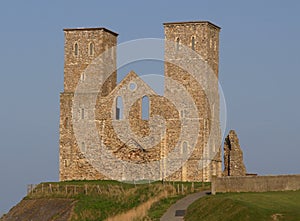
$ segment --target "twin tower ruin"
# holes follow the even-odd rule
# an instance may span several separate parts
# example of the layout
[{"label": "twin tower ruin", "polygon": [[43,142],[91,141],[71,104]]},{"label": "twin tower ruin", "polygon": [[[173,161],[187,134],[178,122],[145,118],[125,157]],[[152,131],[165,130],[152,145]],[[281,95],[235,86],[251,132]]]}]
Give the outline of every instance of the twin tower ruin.
[{"label": "twin tower ruin", "polygon": [[[164,23],[165,40],[174,44],[171,48],[165,47],[164,73],[166,79],[164,96],[157,95],[137,74],[132,71],[117,85],[117,77],[116,62],[117,52],[116,48],[118,34],[105,28],[90,28],[64,29],[65,38],[64,61],[64,90],[60,96],[60,180],[83,180],[116,179],[125,181],[140,180],[153,180],[162,179],[176,181],[210,181],[213,176],[222,176],[219,111],[219,97],[217,84],[207,86],[209,77],[218,79],[219,53],[219,27],[207,21]],[[99,79],[105,77],[98,92],[90,90],[89,83],[97,86],[96,80],[89,80],[95,76]],[[211,69],[207,78],[200,76],[199,67],[203,70]],[[97,57],[103,66],[108,66],[114,72],[106,73],[107,69],[96,63]],[[148,116],[143,116],[142,112],[146,107]],[[199,54],[202,59],[198,62],[195,54]],[[86,91],[79,91],[79,87],[86,87]],[[209,93],[213,94],[213,99],[207,97]],[[171,84],[167,86],[167,81],[176,82]],[[189,70],[195,70],[194,76]],[[89,100],[89,95],[93,96],[93,100]]]}]

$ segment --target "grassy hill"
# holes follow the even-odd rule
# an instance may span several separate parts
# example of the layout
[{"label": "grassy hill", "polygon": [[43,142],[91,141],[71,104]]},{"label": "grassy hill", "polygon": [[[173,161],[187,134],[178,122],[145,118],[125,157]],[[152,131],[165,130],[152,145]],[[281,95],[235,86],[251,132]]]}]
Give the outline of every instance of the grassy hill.
[{"label": "grassy hill", "polygon": [[[137,185],[133,184],[120,183],[115,181],[69,181],[71,182],[41,183],[36,187],[17,205],[8,212],[0,221],[24,221],[28,220],[43,221],[98,221],[102,220],[111,221],[130,220],[157,221],[169,207],[179,199],[192,192],[210,188],[208,183],[203,187],[201,183],[169,183],[165,183],[157,182],[149,184],[141,184]],[[217,221],[221,220],[236,221],[240,220],[245,221],[275,220],[300,221],[300,191],[288,191],[286,192],[248,193],[229,193],[203,197],[192,204],[188,209],[185,218],[186,221],[197,221],[202,220]]]},{"label": "grassy hill", "polygon": [[220,221],[218,220],[227,221],[253,221],[269,220],[300,221],[300,191],[288,191],[286,192],[276,192],[254,193],[234,193],[218,194],[214,196],[207,196],[196,201],[188,208],[185,218],[186,221]]},{"label": "grassy hill", "polygon": [[159,182],[144,184],[134,184],[120,183],[116,181],[69,181],[71,182],[41,183],[36,187],[17,205],[8,212],[0,221],[7,221],[11,220],[18,221],[32,220],[39,221],[45,221],[49,220],[54,221],[63,221],[67,220],[76,221],[96,221],[105,220],[109,221],[118,220],[140,220],[144,219],[157,220],[172,203],[178,199],[195,190],[201,190],[202,183],[195,183],[193,187],[191,183],[163,183]]}]

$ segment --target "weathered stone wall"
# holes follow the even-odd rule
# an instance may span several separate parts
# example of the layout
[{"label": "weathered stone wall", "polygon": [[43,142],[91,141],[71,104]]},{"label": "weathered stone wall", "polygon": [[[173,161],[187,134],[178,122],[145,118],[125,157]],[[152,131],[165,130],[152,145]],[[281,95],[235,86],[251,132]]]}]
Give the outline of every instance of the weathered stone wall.
[{"label": "weathered stone wall", "polygon": [[235,131],[231,130],[228,135],[225,139],[224,146],[224,168],[223,175],[226,176],[245,176],[246,174],[246,168],[243,161],[243,153],[240,146],[239,141],[239,140]]},{"label": "weathered stone wall", "polygon": [[230,192],[258,192],[277,191],[300,190],[300,175],[279,175],[277,176],[255,176],[233,177],[213,177],[212,182],[212,194]]},{"label": "weathered stone wall", "polygon": [[[170,153],[179,140],[181,129],[181,119],[189,120],[185,110],[177,110],[173,103],[163,97],[156,94],[133,72],[129,73],[120,84],[116,86],[116,71],[105,83],[97,99],[96,107],[85,106],[85,94],[80,94],[82,101],[79,106],[84,108],[85,117],[89,117],[91,112],[95,112],[95,119],[97,130],[103,144],[119,159],[137,164],[160,160]],[[76,140],[73,126],[72,111],[80,115],[80,110],[74,110],[72,106],[74,101],[74,92],[79,81],[84,81],[81,75],[94,58],[117,43],[116,34],[106,29],[101,28],[97,29],[65,29],[65,51],[64,90],[60,98],[60,180],[78,180],[109,179],[93,167],[82,152],[83,145],[86,150],[94,148],[91,144],[95,143],[93,139],[87,136],[82,140]],[[218,153],[212,160],[209,156],[204,150],[213,123],[219,125],[219,100],[214,100],[214,110],[210,110],[206,96],[201,86],[195,83],[195,80],[184,71],[166,62],[165,67],[165,75],[178,81],[191,95],[199,111],[199,118],[200,132],[189,131],[188,136],[198,138],[196,146],[188,161],[166,180],[199,181],[210,181],[212,176],[221,176],[221,147],[213,144],[212,148]],[[178,36],[181,40],[181,44],[191,47],[191,36],[195,38],[195,48],[212,67],[214,72],[218,77],[219,28],[208,22],[176,23],[164,24],[166,39],[173,41]],[[149,113],[151,118],[157,115],[164,119],[165,125],[165,133],[162,133],[161,128],[150,128],[150,120],[141,120],[141,98],[135,101],[135,97],[141,97],[145,95],[149,96],[150,107]],[[112,160],[104,165],[107,170],[123,170],[124,180],[132,174],[138,171],[130,171],[126,168],[115,168]],[[116,100],[117,96],[122,96],[124,113],[122,119],[116,120]],[[149,147],[147,140],[148,136],[161,138],[153,146]],[[115,50],[111,56],[105,56],[106,62],[115,66]],[[170,166],[166,161],[158,169],[163,175]],[[175,154],[177,162],[181,162],[183,153],[182,148]],[[122,137],[120,132],[132,130],[132,134],[128,133]],[[93,42],[94,54],[90,55],[90,46]],[[78,43],[78,54],[75,55],[75,43]],[[131,82],[137,86],[135,90],[130,89]],[[165,93],[173,93],[171,88],[166,88]],[[206,162],[212,162],[206,167],[200,168]],[[154,171],[141,171],[141,180],[144,172],[150,173]],[[214,136],[221,140],[219,131]],[[183,111],[185,117],[181,116]],[[211,90],[218,90],[216,87]]]}]

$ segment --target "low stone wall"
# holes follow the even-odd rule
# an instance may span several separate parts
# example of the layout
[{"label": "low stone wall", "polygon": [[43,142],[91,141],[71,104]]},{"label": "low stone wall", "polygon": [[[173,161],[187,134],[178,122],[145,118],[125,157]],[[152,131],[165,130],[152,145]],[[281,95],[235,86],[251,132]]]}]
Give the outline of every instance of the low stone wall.
[{"label": "low stone wall", "polygon": [[300,174],[298,175],[288,175],[266,176],[254,176],[232,177],[219,177],[221,178],[213,177],[212,180],[212,194],[228,192],[258,192],[277,191],[300,190]]}]

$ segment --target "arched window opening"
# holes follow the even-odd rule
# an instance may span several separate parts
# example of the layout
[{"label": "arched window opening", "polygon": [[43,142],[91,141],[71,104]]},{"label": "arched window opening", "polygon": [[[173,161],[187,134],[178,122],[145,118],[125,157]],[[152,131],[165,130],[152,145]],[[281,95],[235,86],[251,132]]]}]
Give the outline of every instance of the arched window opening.
[{"label": "arched window opening", "polygon": [[181,39],[177,38],[176,43],[176,50],[178,51],[180,48],[180,40]]},{"label": "arched window opening", "polygon": [[85,115],[85,113],[83,112],[85,112],[84,108],[81,108],[81,119],[84,119]]},{"label": "arched window opening", "polygon": [[80,80],[83,82],[85,79],[85,73],[82,73],[80,77]]},{"label": "arched window opening", "polygon": [[188,145],[187,141],[184,141],[182,144],[182,155],[183,157],[187,157],[188,151]]},{"label": "arched window opening", "polygon": [[67,130],[69,126],[69,122],[68,117],[66,117],[64,122],[64,126]]},{"label": "arched window opening", "polygon": [[150,105],[149,102],[149,98],[148,96],[144,96],[142,99],[142,120],[149,120],[149,109]]},{"label": "arched window opening", "polygon": [[94,45],[95,44],[91,43],[89,45],[89,54],[91,57],[94,53]]},{"label": "arched window opening", "polygon": [[66,158],[64,161],[64,166],[67,167],[69,166],[68,160]]},{"label": "arched window opening", "polygon": [[121,96],[118,96],[116,99],[116,120],[120,120],[123,119],[123,101]]},{"label": "arched window opening", "polygon": [[76,57],[78,54],[78,43],[75,43],[74,48],[74,53]]},{"label": "arched window opening", "polygon": [[185,111],[183,110],[180,111],[180,116],[181,118],[185,118]]},{"label": "arched window opening", "polygon": [[191,41],[192,45],[190,46],[192,46],[192,50],[195,50],[195,37],[192,37],[192,43]]}]

